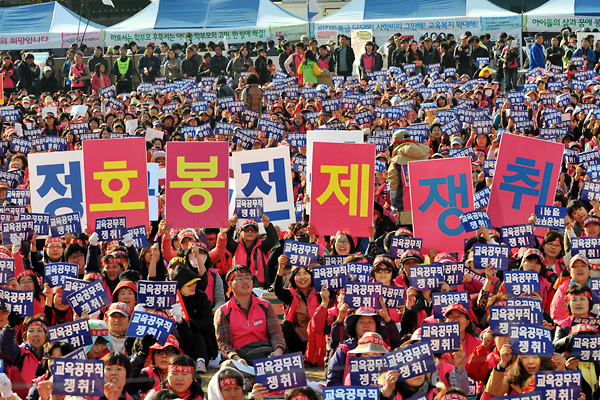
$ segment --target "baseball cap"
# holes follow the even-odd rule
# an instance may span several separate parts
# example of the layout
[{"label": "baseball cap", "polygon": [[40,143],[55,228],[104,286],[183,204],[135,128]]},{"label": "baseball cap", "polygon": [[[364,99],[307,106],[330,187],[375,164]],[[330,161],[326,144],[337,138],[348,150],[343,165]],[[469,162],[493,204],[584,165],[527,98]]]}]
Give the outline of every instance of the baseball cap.
[{"label": "baseball cap", "polygon": [[131,315],[131,311],[127,304],[120,302],[115,302],[110,305],[108,309],[107,314],[109,316],[116,312],[117,312],[125,316],[130,317]]},{"label": "baseball cap", "polygon": [[251,219],[247,219],[243,221],[241,225],[242,229],[243,229],[249,226],[254,226],[257,230],[258,228],[258,224],[255,220]]}]

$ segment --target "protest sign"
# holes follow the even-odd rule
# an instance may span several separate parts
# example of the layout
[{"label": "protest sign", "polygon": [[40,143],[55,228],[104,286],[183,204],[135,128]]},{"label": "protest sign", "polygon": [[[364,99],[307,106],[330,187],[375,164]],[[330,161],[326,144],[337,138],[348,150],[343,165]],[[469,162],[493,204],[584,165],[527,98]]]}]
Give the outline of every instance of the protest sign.
[{"label": "protest sign", "polygon": [[313,154],[308,159],[312,161],[311,224],[316,235],[334,235],[339,229],[339,221],[344,221],[344,228],[350,230],[354,236],[365,237],[370,236],[369,228],[372,224],[374,171],[375,145],[344,143],[340,144],[316,142],[313,147]]},{"label": "protest sign", "polygon": [[9,280],[15,276],[15,258],[0,258],[0,286],[9,286]]},{"label": "protest sign", "polygon": [[369,264],[358,262],[351,262],[346,264],[346,275],[347,281],[360,282],[364,283],[370,280],[370,272],[373,267]]},{"label": "protest sign", "polygon": [[441,265],[443,265],[444,277],[444,282],[452,287],[463,283],[463,279],[465,275],[469,275],[472,279],[477,281],[483,284],[485,281],[485,277],[466,267],[465,262],[451,263],[446,262]]},{"label": "protest sign", "polygon": [[503,306],[492,306],[489,308],[490,322],[490,328],[495,336],[509,336],[511,324],[537,324],[542,322],[536,318],[540,317],[536,313],[534,317],[534,310],[527,306],[515,306],[511,307]]},{"label": "protest sign", "polygon": [[407,379],[434,371],[436,367],[430,347],[429,342],[422,342],[417,344],[405,347],[391,353],[386,354],[385,356],[389,370],[398,370],[400,374],[398,380],[403,381]]},{"label": "protest sign", "polygon": [[462,304],[468,309],[470,308],[469,303],[469,296],[467,291],[454,291],[450,292],[432,292],[432,300],[433,314],[435,318],[443,318],[447,307],[453,304]]},{"label": "protest sign", "polygon": [[491,264],[495,270],[507,270],[508,268],[510,248],[506,246],[490,244],[482,244],[476,243],[473,247],[473,256],[474,254],[473,263],[475,269],[484,269]]},{"label": "protest sign", "polygon": [[5,288],[0,288],[0,304],[9,312],[17,312],[24,317],[33,316],[34,290],[16,290]]},{"label": "protest sign", "polygon": [[259,223],[263,214],[263,198],[236,198],[235,203],[235,212],[239,219],[253,219]]},{"label": "protest sign", "polygon": [[96,221],[95,231],[98,235],[101,241],[109,241],[120,240],[125,234],[127,228],[126,217],[108,217],[106,218],[97,218]]},{"label": "protest sign", "polygon": [[11,203],[20,206],[25,206],[30,204],[30,189],[6,189],[6,200]]},{"label": "protest sign", "polygon": [[104,368],[104,362],[101,360],[78,360],[72,359],[56,358],[51,368],[53,377],[52,394],[55,395],[86,396],[104,396],[105,373]]},{"label": "protest sign", "polygon": [[554,351],[552,343],[552,334],[551,330],[538,325],[528,324],[516,324],[510,326],[509,341],[514,354],[519,355],[544,355],[549,356],[553,355]]},{"label": "protest sign", "polygon": [[12,243],[11,237],[15,237],[22,242],[26,240],[30,240],[33,235],[33,220],[8,220],[1,222],[2,238],[2,242],[7,244]]},{"label": "protest sign", "polygon": [[166,220],[169,225],[176,228],[189,227],[189,221],[199,218],[206,222],[206,226],[226,226],[229,217],[228,206],[228,148],[226,143],[204,142],[167,143],[166,178],[167,183],[166,188]]},{"label": "protest sign", "polygon": [[315,290],[320,291],[325,287],[330,290],[336,290],[344,287],[346,272],[346,265],[327,265],[325,266],[315,266],[312,271]]},{"label": "protest sign", "polygon": [[146,226],[142,226],[132,227],[127,229],[126,233],[131,235],[134,244],[132,245],[137,249],[141,249],[149,246],[148,235],[147,236]]},{"label": "protest sign", "polygon": [[382,355],[377,357],[351,357],[349,360],[349,369],[351,384],[357,386],[378,386],[378,380],[381,373],[387,371],[387,364],[385,359]]},{"label": "protest sign", "polygon": [[572,335],[572,345],[571,350],[569,354],[584,362],[600,362],[600,336],[596,335],[591,336],[585,335]]},{"label": "protest sign", "polygon": [[382,295],[382,283],[365,283],[347,282],[345,288],[345,293],[344,302],[349,305],[351,309],[356,309],[360,307],[369,307],[377,309],[382,308],[378,298]]},{"label": "protest sign", "polygon": [[135,337],[142,338],[148,335],[153,335],[159,345],[164,346],[172,329],[175,324],[173,320],[156,314],[138,311],[134,311],[128,326],[126,334],[127,337]]},{"label": "protest sign", "polygon": [[443,281],[443,268],[442,264],[422,264],[418,265],[410,265],[410,275],[409,279],[410,285],[418,290],[425,290],[436,289]]},{"label": "protest sign", "polygon": [[73,307],[73,311],[78,315],[81,316],[84,311],[88,311],[90,314],[111,304],[112,300],[105,288],[102,281],[96,281],[67,296],[68,303]]},{"label": "protest sign", "polygon": [[75,348],[92,345],[92,338],[91,333],[87,319],[82,319],[71,322],[68,322],[63,324],[51,326],[48,327],[48,341],[51,343],[57,341],[68,342]]},{"label": "protest sign", "polygon": [[172,282],[150,281],[140,280],[138,283],[138,304],[144,304],[145,308],[158,309],[170,309],[176,302],[177,286],[177,282]]},{"label": "protest sign", "polygon": [[65,278],[69,277],[73,278],[77,278],[79,271],[79,265],[75,264],[60,262],[54,263],[48,263],[44,265],[45,278],[46,282],[50,287],[54,287],[59,286],[64,287]]},{"label": "protest sign", "polygon": [[402,286],[388,286],[382,285],[382,296],[387,308],[397,308],[405,304],[405,293],[406,289]]},{"label": "protest sign", "polygon": [[477,231],[480,227],[484,227],[488,229],[492,229],[493,227],[489,218],[486,212],[482,211],[474,211],[463,214],[460,217],[461,222],[466,232],[470,232]]},{"label": "protest sign", "polygon": [[501,227],[501,234],[503,243],[507,244],[510,248],[531,247],[535,247],[536,243],[534,235],[533,226],[530,224],[519,224],[521,225],[505,226]]},{"label": "protest sign", "polygon": [[380,400],[380,392],[378,387],[348,386],[343,387],[338,386],[334,387],[323,387],[323,400],[355,399]]},{"label": "protest sign", "polygon": [[432,247],[449,251],[463,250],[464,240],[468,236],[460,222],[460,215],[474,210],[470,160],[465,158],[456,159],[445,159],[411,162],[409,171],[411,204],[414,232],[414,236],[423,238],[423,251],[427,252]]},{"label": "protest sign", "polygon": [[432,352],[437,354],[444,353],[451,353],[461,347],[460,332],[460,322],[444,322],[442,323],[422,323],[421,330],[422,340],[427,340],[430,344],[430,348]]},{"label": "protest sign", "polygon": [[51,216],[50,219],[50,233],[51,237],[60,237],[68,233],[79,233],[83,232],[81,224],[80,214],[78,213],[63,214],[65,215]]},{"label": "protest sign", "polygon": [[[489,203],[488,214],[494,226],[508,226],[522,223],[528,219],[536,205],[552,205],[563,155],[564,145],[516,135],[506,134],[502,137]],[[535,148],[536,152],[530,152],[531,148]]]},{"label": "protest sign", "polygon": [[565,222],[564,220],[567,214],[567,209],[564,207],[548,206],[544,206],[536,205],[535,208],[536,221],[535,225],[541,227],[546,227],[554,229],[565,229]]},{"label": "protest sign", "polygon": [[535,271],[504,271],[504,278],[505,292],[513,296],[517,297],[523,294],[534,292],[540,294],[541,290],[539,273]]},{"label": "protest sign", "polygon": [[[233,157],[233,163],[236,182],[235,198],[263,198],[263,211],[270,218],[270,222],[275,226],[279,226],[283,230],[287,230],[290,223],[295,222],[293,193],[292,188],[289,150],[285,147],[279,147],[245,152],[234,152]],[[262,227],[262,222],[258,225]],[[225,226],[221,224],[215,226]]]},{"label": "protest sign", "polygon": [[475,210],[480,210],[486,207],[487,207],[489,200],[491,192],[490,188],[488,187],[487,187],[475,193],[474,198],[474,206]]},{"label": "protest sign", "polygon": [[65,277],[63,290],[62,291],[61,304],[68,304],[67,297],[71,294],[87,286],[93,282],[73,278]]},{"label": "protest sign", "polygon": [[340,265],[344,264],[344,259],[345,261],[346,256],[334,255],[324,255],[323,258],[323,265],[327,266],[330,265]]},{"label": "protest sign", "polygon": [[319,250],[319,246],[320,245],[300,242],[289,239],[285,241],[283,254],[288,257],[288,265],[306,267],[317,262]]},{"label": "protest sign", "polygon": [[256,378],[256,382],[261,384],[269,390],[269,392],[274,392],[306,386],[307,382],[304,366],[304,362],[302,354],[298,352],[264,359],[255,360],[253,364]]},{"label": "protest sign", "polygon": [[578,370],[576,371],[537,371],[535,375],[535,390],[544,392],[544,400],[575,400],[580,398],[582,379],[582,372]]},{"label": "protest sign", "polygon": [[414,238],[399,236],[393,236],[391,240],[389,253],[392,257],[399,258],[407,250],[416,250],[420,251],[423,243],[423,239],[418,238]]}]

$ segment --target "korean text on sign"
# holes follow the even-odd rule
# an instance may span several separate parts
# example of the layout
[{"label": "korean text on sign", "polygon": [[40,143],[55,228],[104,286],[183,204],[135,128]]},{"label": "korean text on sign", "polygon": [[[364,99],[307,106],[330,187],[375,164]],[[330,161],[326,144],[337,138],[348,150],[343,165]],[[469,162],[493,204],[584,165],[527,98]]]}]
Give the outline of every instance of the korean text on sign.
[{"label": "korean text on sign", "polygon": [[434,353],[450,353],[461,347],[460,334],[460,322],[446,322],[444,323],[423,323],[421,328],[422,340],[429,340],[431,351]]},{"label": "korean text on sign", "polygon": [[582,381],[582,371],[538,371],[535,375],[535,383],[536,391],[542,391],[544,394],[544,399],[549,400],[578,399],[580,396]]},{"label": "korean text on sign", "polygon": [[378,309],[381,308],[379,298],[382,293],[382,285],[379,283],[363,283],[347,282],[346,285],[344,302],[349,305],[351,309],[356,309],[360,307],[370,307]]},{"label": "korean text on sign", "polygon": [[138,337],[142,338],[147,335],[153,335],[156,339],[158,344],[163,345],[165,344],[172,329],[175,323],[173,320],[154,314],[145,312],[135,311],[132,316],[126,334],[129,337]]},{"label": "korean text on sign", "polygon": [[81,316],[84,311],[88,311],[90,314],[111,304],[111,298],[101,281],[97,281],[69,295],[67,299],[70,304],[77,315]]},{"label": "korean text on sign", "polygon": [[336,290],[344,287],[346,272],[346,265],[326,265],[324,266],[316,266],[312,268],[315,290],[320,291],[325,287],[330,290]]},{"label": "korean text on sign", "polygon": [[510,247],[512,248],[525,247],[535,247],[536,244],[534,235],[533,226],[530,224],[521,224],[519,225],[505,226],[501,227],[501,231],[502,241]]},{"label": "korean text on sign", "polygon": [[286,240],[283,253],[284,255],[288,256],[288,264],[294,266],[308,267],[311,264],[316,263],[318,257],[319,245],[316,244],[304,243],[292,240]]},{"label": "korean text on sign", "polygon": [[44,265],[45,277],[46,281],[50,287],[54,287],[59,286],[64,287],[65,277],[77,278],[79,271],[79,266],[75,264],[59,262],[57,263],[49,263]]},{"label": "korean text on sign", "polygon": [[352,357],[349,361],[349,368],[351,384],[357,386],[366,386],[377,385],[380,374],[387,371],[387,364],[385,359],[382,355],[378,357]]},{"label": "korean text on sign", "polygon": [[443,268],[442,264],[431,264],[427,265],[423,264],[424,265],[414,265],[410,267],[410,276],[409,278],[410,286],[414,287],[418,290],[423,290],[436,289],[443,281],[444,276],[443,273]]},{"label": "korean text on sign", "polygon": [[445,311],[447,307],[453,304],[463,304],[469,310],[469,296],[467,291],[453,291],[451,292],[436,292],[432,293],[433,314],[435,318],[444,318]]},{"label": "korean text on sign", "polygon": [[522,355],[553,355],[554,349],[552,343],[552,333],[549,329],[539,326],[531,324],[521,324],[517,325],[510,325],[509,342],[513,350],[513,354]]},{"label": "korean text on sign", "polygon": [[144,304],[146,308],[159,309],[170,309],[172,305],[176,303],[177,287],[177,282],[169,282],[147,281],[142,280],[138,282],[138,304]]},{"label": "korean text on sign", "polygon": [[541,290],[539,275],[536,271],[505,271],[504,276],[505,292],[514,296],[519,296],[523,294],[535,292],[539,294]]},{"label": "korean text on sign", "polygon": [[78,360],[57,358],[52,365],[53,382],[52,393],[57,395],[104,396],[104,362],[100,360]]},{"label": "korean text on sign", "polygon": [[96,218],[96,224],[95,231],[98,235],[101,241],[109,241],[120,240],[125,234],[127,225],[126,221],[126,217],[120,217]]},{"label": "korean text on sign", "polygon": [[385,355],[389,370],[398,370],[400,374],[398,380],[404,380],[431,372],[435,370],[435,364],[431,350],[428,342],[421,342],[421,343],[403,348],[394,352]]},{"label": "korean text on sign", "polygon": [[358,400],[379,400],[380,391],[378,387],[349,386],[343,387],[323,387],[323,400],[355,399]]},{"label": "korean text on sign", "polygon": [[48,339],[50,343],[57,341],[62,341],[70,343],[75,348],[91,345],[92,343],[92,339],[91,332],[89,327],[88,320],[84,318],[79,320],[58,325],[50,326],[48,328]]},{"label": "korean text on sign", "polygon": [[391,240],[389,253],[393,257],[398,258],[407,250],[421,250],[423,239],[417,238],[413,238],[398,236],[393,236]]},{"label": "korean text on sign", "polygon": [[473,251],[474,256],[473,263],[474,267],[478,269],[484,269],[491,264],[495,270],[504,270],[508,269],[509,254],[510,248],[507,246],[488,244],[474,244]]},{"label": "korean text on sign", "polygon": [[254,366],[256,377],[256,382],[261,384],[267,388],[271,392],[306,386],[307,382],[304,367],[304,361],[301,353],[293,353],[275,357],[271,357],[254,361]]},{"label": "korean text on sign", "polygon": [[33,316],[34,290],[17,290],[2,288],[0,288],[0,304],[2,304],[8,312],[17,312],[23,316]]}]

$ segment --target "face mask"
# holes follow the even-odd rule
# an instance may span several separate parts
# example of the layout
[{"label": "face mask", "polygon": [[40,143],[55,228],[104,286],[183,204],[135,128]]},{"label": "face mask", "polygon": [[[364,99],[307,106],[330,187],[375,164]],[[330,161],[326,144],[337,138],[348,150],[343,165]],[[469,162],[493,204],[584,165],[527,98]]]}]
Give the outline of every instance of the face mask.
[{"label": "face mask", "polygon": [[28,103],[23,103],[23,107],[26,109],[29,109],[30,108],[30,104]]},{"label": "face mask", "polygon": [[200,252],[199,257],[203,264],[205,264],[208,257],[208,254],[204,253],[205,252]]}]

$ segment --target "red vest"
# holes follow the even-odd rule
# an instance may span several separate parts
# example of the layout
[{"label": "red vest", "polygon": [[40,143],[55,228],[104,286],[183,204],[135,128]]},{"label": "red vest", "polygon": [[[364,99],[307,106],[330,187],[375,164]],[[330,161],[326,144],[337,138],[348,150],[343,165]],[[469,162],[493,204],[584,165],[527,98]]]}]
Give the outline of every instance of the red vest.
[{"label": "red vest", "polygon": [[[296,309],[299,301],[302,301],[296,289],[290,288],[290,292],[292,296],[292,301],[287,311],[284,319],[290,322],[294,322]],[[307,300],[307,306],[308,310],[309,318],[312,319],[313,315],[320,304],[316,295],[316,290],[315,292],[314,287],[309,294]]]},{"label": "red vest", "polygon": [[232,336],[232,346],[237,350],[248,344],[259,341],[269,341],[267,323],[267,312],[270,305],[269,301],[253,297],[249,312],[247,317],[237,304],[234,297],[233,297],[221,307],[222,311],[229,322]]},{"label": "red vest", "polygon": [[[208,275],[208,282],[207,287],[205,292],[211,303],[214,307],[214,280],[217,275],[218,277],[218,272],[215,268],[211,268],[207,271]],[[222,279],[220,277],[220,275],[218,279]]]},{"label": "red vest", "polygon": [[154,380],[153,388],[148,391],[149,392],[152,390],[156,390],[156,391],[160,390],[161,380],[159,376],[155,371],[155,367],[151,366],[145,368],[141,371],[146,371],[148,375],[148,377]]},{"label": "red vest", "polygon": [[264,239],[259,239],[251,251],[251,264],[247,266],[247,251],[242,239],[237,239],[238,244],[233,259],[233,265],[243,265],[249,267],[253,275],[257,277],[261,285],[264,286],[265,282],[265,268],[268,262],[267,256],[262,251],[260,246]]}]

